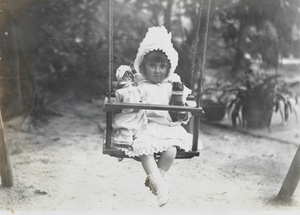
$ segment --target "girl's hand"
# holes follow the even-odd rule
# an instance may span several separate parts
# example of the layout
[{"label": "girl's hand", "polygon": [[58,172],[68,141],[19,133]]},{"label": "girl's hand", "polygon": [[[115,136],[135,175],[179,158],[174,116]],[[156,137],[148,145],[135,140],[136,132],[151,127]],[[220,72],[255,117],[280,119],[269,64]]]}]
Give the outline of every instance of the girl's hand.
[{"label": "girl's hand", "polygon": [[188,112],[184,111],[179,111],[178,113],[177,111],[176,119],[177,117],[178,121],[186,121],[188,118]]}]

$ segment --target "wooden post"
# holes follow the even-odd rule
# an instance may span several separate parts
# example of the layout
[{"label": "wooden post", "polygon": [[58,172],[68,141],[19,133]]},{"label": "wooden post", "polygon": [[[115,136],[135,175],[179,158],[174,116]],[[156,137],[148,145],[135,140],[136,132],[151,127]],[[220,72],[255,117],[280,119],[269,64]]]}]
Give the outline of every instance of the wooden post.
[{"label": "wooden post", "polygon": [[199,123],[200,117],[198,116],[194,116],[193,123],[194,128],[193,129],[193,140],[192,151],[198,151],[198,145],[199,129]]},{"label": "wooden post", "polygon": [[280,190],[276,199],[279,200],[285,200],[283,201],[290,200],[298,184],[300,177],[300,145],[299,145],[297,150],[290,167],[287,174],[285,178],[282,186]]},{"label": "wooden post", "polygon": [[106,136],[105,145],[105,149],[109,150],[112,149],[112,143],[111,139],[112,131],[112,114],[114,113],[110,112],[106,112]]},{"label": "wooden post", "polygon": [[12,170],[11,166],[7,149],[7,147],[4,134],[4,127],[2,118],[1,109],[0,110],[0,170],[2,185],[5,187],[9,187],[13,186],[13,181]]}]

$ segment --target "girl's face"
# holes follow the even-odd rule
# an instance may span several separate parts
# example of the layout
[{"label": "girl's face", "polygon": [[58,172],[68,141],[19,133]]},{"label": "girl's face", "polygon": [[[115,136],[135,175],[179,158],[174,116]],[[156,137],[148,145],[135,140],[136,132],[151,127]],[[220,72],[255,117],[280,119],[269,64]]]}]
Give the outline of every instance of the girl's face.
[{"label": "girl's face", "polygon": [[155,83],[162,83],[163,81],[167,76],[169,72],[170,67],[170,63],[166,56],[163,52],[159,51],[154,51],[147,54],[144,59],[143,68],[144,75],[145,75],[147,79]]},{"label": "girl's face", "polygon": [[151,62],[146,62],[145,67],[146,70],[145,75],[148,79],[149,80],[155,83],[162,83],[163,81],[167,76],[168,72],[168,68],[166,63],[160,62],[155,62],[157,63]]}]

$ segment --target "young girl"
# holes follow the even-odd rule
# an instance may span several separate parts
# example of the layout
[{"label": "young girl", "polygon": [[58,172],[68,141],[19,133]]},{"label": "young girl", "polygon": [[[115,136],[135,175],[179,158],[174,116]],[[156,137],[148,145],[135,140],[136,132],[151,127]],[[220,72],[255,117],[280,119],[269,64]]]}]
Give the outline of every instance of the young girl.
[{"label": "young girl", "polygon": [[[168,202],[168,189],[163,177],[173,164],[177,152],[177,148],[187,151],[191,150],[192,140],[192,135],[186,132],[181,123],[187,123],[188,119],[184,122],[179,120],[174,122],[167,111],[146,110],[148,125],[144,126],[134,140],[132,146],[132,151],[124,149],[125,153],[130,156],[138,156],[147,175],[145,185],[150,187],[150,190],[157,195],[159,205],[162,206]],[[171,42],[171,36],[164,27],[153,27],[148,29],[146,36],[141,43],[134,63],[134,67],[138,74],[139,78],[138,87],[142,93],[145,103],[150,104],[157,104],[168,105],[172,94],[172,82],[180,80],[179,76],[174,74],[178,61],[178,55]],[[192,91],[184,87],[184,99]],[[153,156],[159,154],[158,160]]]}]

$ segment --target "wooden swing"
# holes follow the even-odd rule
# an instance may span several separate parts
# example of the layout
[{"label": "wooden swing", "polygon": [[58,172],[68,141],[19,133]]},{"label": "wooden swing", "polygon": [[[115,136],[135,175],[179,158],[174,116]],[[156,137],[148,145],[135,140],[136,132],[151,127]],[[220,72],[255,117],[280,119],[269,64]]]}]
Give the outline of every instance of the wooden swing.
[{"label": "wooden swing", "polygon": [[[118,149],[114,148],[111,140],[112,130],[113,130],[112,125],[113,116],[115,112],[117,113],[124,109],[132,109],[139,110],[143,109],[150,110],[175,111],[183,111],[190,112],[192,116],[188,125],[185,129],[193,135],[192,146],[191,150],[186,152],[187,151],[178,150],[177,152],[176,159],[188,159],[200,155],[198,148],[199,125],[200,117],[204,114],[203,110],[200,106],[199,98],[201,93],[202,80],[202,75],[204,67],[207,37],[208,31],[209,20],[211,0],[209,0],[206,20],[205,37],[202,55],[202,59],[201,64],[199,77],[200,81],[198,84],[196,103],[196,107],[188,106],[162,105],[147,104],[135,103],[116,103],[116,98],[112,96],[113,62],[113,0],[108,0],[109,7],[108,14],[109,30],[108,34],[109,42],[109,66],[108,95],[105,99],[104,104],[103,111],[106,112],[106,133],[105,138],[103,144],[103,153],[120,159],[129,158],[124,152]],[[202,6],[202,0],[200,0],[199,11],[198,16],[197,37],[200,30],[200,21]],[[194,100],[193,96],[189,96],[186,100]],[[196,57],[194,58],[195,63],[196,65]],[[192,72],[192,80],[193,78],[193,70]],[[133,159],[139,160],[137,157]],[[199,44],[199,40],[197,43]]]}]

